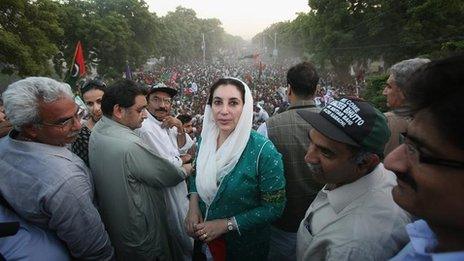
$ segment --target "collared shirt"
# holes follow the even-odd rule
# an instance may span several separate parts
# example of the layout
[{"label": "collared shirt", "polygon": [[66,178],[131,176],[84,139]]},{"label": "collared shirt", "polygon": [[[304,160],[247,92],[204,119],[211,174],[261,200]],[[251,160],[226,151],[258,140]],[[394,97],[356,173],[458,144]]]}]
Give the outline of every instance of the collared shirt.
[{"label": "collared shirt", "polygon": [[30,222],[55,232],[59,238],[65,242],[72,255],[77,258],[83,258],[105,260],[112,258],[114,252],[107,233],[94,203],[94,188],[91,173],[82,160],[65,147],[54,146],[35,142],[17,140],[13,138],[18,133],[13,130],[6,139],[0,140],[0,190],[3,196],[19,215]]},{"label": "collared shirt", "polygon": [[394,255],[407,243],[407,235],[404,227],[410,220],[409,215],[393,202],[391,190],[396,184],[396,179],[393,173],[385,169],[381,163],[372,172],[354,182],[342,186],[331,190],[327,185],[322,189],[308,209],[304,218],[300,225],[297,236],[297,260],[384,260]]},{"label": "collared shirt", "polygon": [[318,112],[313,100],[296,100],[290,105],[287,110],[268,119],[266,123],[269,137],[283,157],[285,180],[286,178],[286,193],[287,201],[283,215],[272,225],[279,229],[288,232],[296,233],[300,223],[304,216],[307,209],[322,187],[322,185],[314,180],[311,174],[311,170],[304,160],[304,156],[309,146],[308,131],[313,127],[297,114],[297,110],[304,110],[312,112]]},{"label": "collared shirt", "polygon": [[179,156],[187,152],[192,146],[194,144],[192,140],[189,135],[185,133],[186,138],[186,142],[183,147],[179,148],[177,141],[177,136],[178,132],[176,127],[168,128],[161,128],[162,122],[158,121],[155,117],[148,113],[148,117],[144,121],[141,128],[137,129],[136,131],[140,136],[145,143],[153,150],[161,156],[169,161],[176,166],[181,167],[183,163],[181,158]]},{"label": "collared shirt", "polygon": [[6,260],[21,260],[44,261],[62,261],[71,260],[68,251],[64,245],[56,236],[56,234],[51,232],[46,229],[42,229],[30,223],[19,217],[13,212],[2,205],[0,205],[0,222],[19,222],[20,226],[18,231],[15,235],[6,237],[0,239],[0,252]]},{"label": "collared shirt", "polygon": [[[182,148],[178,148],[177,139],[177,131],[176,126],[170,129],[161,127],[162,123],[150,114],[143,123],[141,128],[137,129],[137,132],[145,143],[153,150],[176,166],[181,167],[183,163],[179,156],[182,153],[186,153],[189,148],[193,145],[193,141],[187,133],[186,135],[186,143]],[[191,254],[193,250],[193,240],[186,232],[184,228],[184,223],[189,206],[187,185],[184,181],[175,186],[164,188],[167,207],[167,215],[169,227],[172,234],[182,248],[178,250],[183,252],[185,260],[191,260]]]},{"label": "collared shirt", "polygon": [[406,225],[406,230],[408,234],[410,239],[410,243],[403,248],[397,255],[389,260],[394,261],[400,261],[404,260],[411,261],[457,261],[464,260],[464,251],[449,252],[437,253],[432,252],[438,244],[437,238],[426,222],[425,220],[418,220],[413,223]]}]

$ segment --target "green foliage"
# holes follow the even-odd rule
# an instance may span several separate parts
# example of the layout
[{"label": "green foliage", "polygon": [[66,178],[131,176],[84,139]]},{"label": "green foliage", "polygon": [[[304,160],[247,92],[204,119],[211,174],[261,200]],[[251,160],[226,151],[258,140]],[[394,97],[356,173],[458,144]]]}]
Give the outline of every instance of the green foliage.
[{"label": "green foliage", "polygon": [[399,61],[419,56],[425,56],[433,58],[448,56],[455,53],[463,53],[464,29],[464,1],[420,0],[401,1],[381,0],[308,0],[310,10],[305,14],[301,14],[293,21],[274,24],[253,38],[255,44],[260,44],[263,35],[272,35],[277,32],[279,50],[293,56],[308,56],[322,68],[328,63],[336,73],[338,80],[345,82],[354,80],[348,74],[350,65],[355,64],[366,68],[368,61],[377,60],[384,60],[386,68]]},{"label": "green foliage", "polygon": [[[219,55],[219,49],[232,44],[225,41],[241,41],[225,33],[219,19],[199,19],[193,10],[181,7],[163,17],[159,17],[148,10],[148,5],[142,0],[1,0],[0,5],[0,62],[3,67],[3,71],[9,74],[16,73],[23,77],[31,75],[57,75],[62,78],[71,63],[77,42],[82,41],[87,66],[97,67],[99,74],[109,78],[117,78],[121,76],[127,61],[133,69],[138,67],[151,57],[165,57],[172,61],[186,61],[202,58],[202,33],[206,41],[206,59]],[[49,66],[52,60],[54,67]]]},{"label": "green foliage", "polygon": [[59,25],[57,14],[58,4],[49,0],[25,1],[6,0],[0,3],[0,61],[8,66],[2,71],[10,74],[16,71],[20,76],[31,75],[50,75],[52,72],[49,61],[54,55],[58,53],[58,49],[55,40],[62,36],[63,31]]},{"label": "green foliage", "polygon": [[386,98],[382,93],[389,75],[376,75],[378,76],[373,76],[367,77],[366,81],[367,85],[365,90],[363,91],[361,95],[365,100],[369,101],[377,108],[381,111],[384,112],[388,111],[388,109],[386,105]]}]

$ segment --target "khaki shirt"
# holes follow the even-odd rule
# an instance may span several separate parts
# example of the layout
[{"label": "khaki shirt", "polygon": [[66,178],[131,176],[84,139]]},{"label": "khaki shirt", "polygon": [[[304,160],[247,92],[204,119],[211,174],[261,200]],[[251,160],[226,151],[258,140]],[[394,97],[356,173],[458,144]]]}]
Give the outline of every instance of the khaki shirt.
[{"label": "khaki shirt", "polygon": [[384,114],[386,117],[388,122],[388,126],[391,132],[391,135],[389,140],[385,146],[384,152],[384,156],[386,156],[392,151],[399,146],[401,141],[400,138],[400,134],[404,132],[406,132],[409,121],[408,117],[404,117],[399,115],[394,112],[390,111],[391,112],[387,112]]}]

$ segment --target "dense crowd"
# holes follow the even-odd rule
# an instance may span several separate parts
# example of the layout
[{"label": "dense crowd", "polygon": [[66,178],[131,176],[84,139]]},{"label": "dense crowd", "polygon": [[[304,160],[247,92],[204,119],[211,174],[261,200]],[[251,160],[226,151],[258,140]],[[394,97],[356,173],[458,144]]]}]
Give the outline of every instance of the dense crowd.
[{"label": "dense crowd", "polygon": [[400,61],[392,66],[383,91],[390,111],[384,114],[368,102],[357,97],[362,86],[362,77],[358,77],[356,85],[339,86],[330,74],[321,77],[313,63],[294,61],[271,65],[241,60],[231,63],[166,65],[160,64],[150,70],[134,72],[133,79],[121,79],[109,85],[99,79],[88,79],[79,89],[81,105],[69,85],[46,77],[29,77],[10,84],[1,97],[0,110],[0,259],[13,260],[366,260],[464,260],[464,168],[463,109],[464,55],[432,61],[418,58]]}]

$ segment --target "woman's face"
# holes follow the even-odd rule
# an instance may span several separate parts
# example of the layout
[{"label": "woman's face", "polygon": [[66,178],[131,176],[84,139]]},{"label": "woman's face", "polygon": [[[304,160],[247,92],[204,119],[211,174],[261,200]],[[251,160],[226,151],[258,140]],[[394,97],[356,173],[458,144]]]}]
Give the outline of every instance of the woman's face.
[{"label": "woman's face", "polygon": [[91,89],[83,94],[83,98],[86,105],[90,113],[90,115],[93,121],[96,122],[102,117],[101,103],[104,92],[98,89]]},{"label": "woman's face", "polygon": [[244,105],[241,93],[237,87],[228,83],[227,85],[221,85],[214,91],[211,105],[214,119],[217,125],[222,133],[228,135],[234,130],[240,118]]}]

